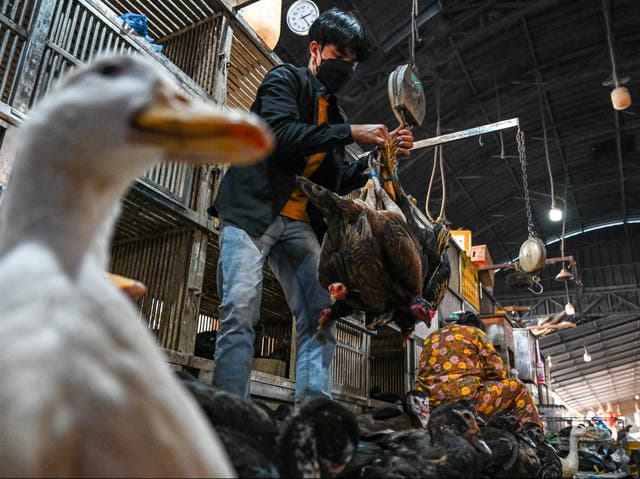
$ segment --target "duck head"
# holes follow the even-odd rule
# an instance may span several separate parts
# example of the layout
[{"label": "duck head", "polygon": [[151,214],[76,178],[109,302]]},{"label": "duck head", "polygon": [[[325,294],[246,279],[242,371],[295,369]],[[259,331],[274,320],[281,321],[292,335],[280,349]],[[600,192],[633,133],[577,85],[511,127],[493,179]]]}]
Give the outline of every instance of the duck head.
[{"label": "duck head", "polygon": [[522,428],[521,424],[517,417],[512,413],[508,411],[499,411],[492,415],[488,422],[488,425],[501,429],[505,430],[513,434],[519,433]]},{"label": "duck head", "polygon": [[542,428],[537,424],[533,422],[525,422],[522,426],[524,431],[538,444],[542,444],[546,442],[546,437]]},{"label": "duck head", "polygon": [[[158,162],[179,159],[192,164],[220,163],[245,164],[257,161],[271,151],[275,143],[264,122],[255,115],[231,110],[187,96],[156,64],[138,55],[116,55],[102,58],[74,71],[55,89],[36,105],[20,129],[20,138],[0,222],[0,255],[17,244],[37,238],[54,249],[64,268],[75,272],[88,251],[100,266],[106,267],[109,237],[118,211],[119,198],[133,179]],[[34,204],[33,197],[38,199],[28,216],[23,214],[24,204]],[[74,232],[74,242],[68,240],[68,231]],[[51,216],[52,209],[63,213]],[[14,183],[20,190],[12,191]]]},{"label": "duck head", "polygon": [[426,429],[428,424],[430,415],[429,404],[429,397],[424,392],[417,390],[410,390],[405,396],[403,402],[403,409],[406,414],[416,417],[419,421],[423,429]]},{"label": "duck head", "polygon": [[444,433],[454,434],[463,438],[469,442],[476,450],[482,454],[491,455],[491,450],[483,440],[478,435],[479,428],[476,419],[476,412],[474,407],[467,401],[459,401],[459,402],[442,405],[437,408],[432,412],[428,427],[431,436],[436,443],[439,437]]},{"label": "duck head", "polygon": [[[102,57],[86,67],[78,69],[65,78],[58,87],[35,108],[24,126],[31,131],[26,148],[36,149],[41,153],[55,151],[65,159],[64,168],[72,168],[79,174],[92,173],[88,178],[112,178],[126,175],[127,180],[145,168],[161,159],[169,161],[178,156],[193,163],[217,163],[248,164],[259,160],[272,150],[274,141],[264,122],[255,115],[229,109],[189,96],[154,63],[137,55],[117,55]],[[55,157],[46,160],[62,165]]]}]

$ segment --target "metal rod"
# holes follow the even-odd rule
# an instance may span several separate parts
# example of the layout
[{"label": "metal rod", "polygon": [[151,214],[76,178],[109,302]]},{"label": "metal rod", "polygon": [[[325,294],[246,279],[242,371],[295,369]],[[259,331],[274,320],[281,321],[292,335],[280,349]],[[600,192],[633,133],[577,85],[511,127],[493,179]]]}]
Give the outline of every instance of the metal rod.
[{"label": "metal rod", "polygon": [[[516,268],[517,263],[501,263],[499,264],[490,264],[483,266],[479,267],[478,270],[482,271],[498,269]],[[568,262],[573,265],[575,260],[574,260],[573,256],[560,256],[562,257],[548,258],[545,261],[545,265],[554,264],[560,262]]]},{"label": "metal rod", "polygon": [[427,147],[461,139],[480,135],[491,132],[519,126],[519,118],[513,118],[511,119],[488,124],[456,132],[414,142],[413,150]]}]

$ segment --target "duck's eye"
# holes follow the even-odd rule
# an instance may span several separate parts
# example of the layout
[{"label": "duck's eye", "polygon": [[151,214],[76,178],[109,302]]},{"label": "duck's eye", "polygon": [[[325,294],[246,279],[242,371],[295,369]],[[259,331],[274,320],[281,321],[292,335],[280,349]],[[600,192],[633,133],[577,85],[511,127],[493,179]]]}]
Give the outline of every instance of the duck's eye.
[{"label": "duck's eye", "polygon": [[118,74],[121,70],[121,67],[117,65],[113,64],[107,64],[100,68],[98,71],[101,75],[106,76],[114,76]]}]

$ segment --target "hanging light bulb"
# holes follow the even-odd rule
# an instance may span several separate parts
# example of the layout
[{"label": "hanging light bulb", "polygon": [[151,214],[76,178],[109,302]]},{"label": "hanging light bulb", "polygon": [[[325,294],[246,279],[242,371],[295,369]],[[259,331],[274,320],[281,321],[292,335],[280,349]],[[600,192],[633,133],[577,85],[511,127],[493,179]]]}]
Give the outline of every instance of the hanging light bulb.
[{"label": "hanging light bulb", "polygon": [[587,349],[585,344],[584,348],[584,352],[583,357],[584,362],[591,362],[592,358]]},{"label": "hanging light bulb", "polygon": [[625,86],[619,86],[611,91],[611,98],[612,104],[614,109],[619,110],[623,110],[627,108],[631,105],[631,97],[629,91]]},{"label": "hanging light bulb", "polygon": [[566,315],[571,316],[575,315],[575,309],[573,304],[571,303],[569,294],[568,281],[564,281],[564,283],[566,294],[567,304],[566,302],[564,311]]},{"label": "hanging light bulb", "polygon": [[562,220],[563,216],[562,209],[558,208],[554,201],[553,201],[550,209],[549,212],[549,219],[554,222],[557,222]]},{"label": "hanging light bulb", "polygon": [[612,79],[609,81],[603,82],[603,85],[614,85],[615,87],[611,92],[611,100],[614,110],[623,110],[631,105],[631,97],[628,89],[620,85],[627,82],[630,79],[627,77],[623,78],[619,78],[617,74],[613,42],[613,35],[611,23],[610,6],[608,0],[602,0],[603,11],[605,19],[608,47],[612,69]]},{"label": "hanging light bulb", "polygon": [[281,13],[282,9],[282,0],[259,0],[243,8],[239,11],[244,20],[253,28],[256,33],[265,44],[269,50],[273,50],[277,44],[280,36],[281,23],[282,17]]}]

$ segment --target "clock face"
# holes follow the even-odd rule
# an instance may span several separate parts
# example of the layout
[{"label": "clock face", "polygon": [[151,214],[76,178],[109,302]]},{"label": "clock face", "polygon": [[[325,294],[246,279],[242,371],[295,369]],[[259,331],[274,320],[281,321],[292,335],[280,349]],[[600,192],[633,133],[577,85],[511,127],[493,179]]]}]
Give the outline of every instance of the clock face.
[{"label": "clock face", "polygon": [[287,12],[287,24],[291,31],[299,35],[306,35],[308,32],[311,25],[319,15],[319,10],[316,4],[310,0],[296,0],[289,8]]}]

